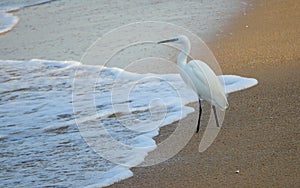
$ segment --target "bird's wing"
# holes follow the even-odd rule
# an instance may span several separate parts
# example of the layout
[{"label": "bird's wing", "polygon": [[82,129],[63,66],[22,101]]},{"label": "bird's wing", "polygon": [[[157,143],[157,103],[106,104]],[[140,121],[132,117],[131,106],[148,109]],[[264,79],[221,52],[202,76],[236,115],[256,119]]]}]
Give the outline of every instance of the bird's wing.
[{"label": "bird's wing", "polygon": [[198,60],[193,60],[188,63],[188,65],[191,79],[194,79],[193,82],[198,85],[199,89],[201,88],[201,90],[210,89],[210,88],[213,89],[214,88],[213,85],[218,85],[221,83],[217,83],[215,82],[219,82],[215,74],[206,63],[203,62]]},{"label": "bird's wing", "polygon": [[226,109],[228,105],[228,104],[224,89],[221,84],[220,81],[216,75],[210,67],[205,63],[201,61],[195,60],[193,60],[188,63],[188,68],[190,77],[192,80],[198,94],[200,98],[201,98],[207,101],[221,109]]}]

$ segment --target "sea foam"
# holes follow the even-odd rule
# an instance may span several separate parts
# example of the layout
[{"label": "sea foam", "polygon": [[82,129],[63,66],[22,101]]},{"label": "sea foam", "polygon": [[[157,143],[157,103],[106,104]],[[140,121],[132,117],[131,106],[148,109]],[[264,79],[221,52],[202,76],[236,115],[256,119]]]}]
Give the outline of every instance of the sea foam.
[{"label": "sea foam", "polygon": [[[19,187],[34,186],[84,186],[96,187],[109,185],[115,182],[132,176],[131,167],[141,164],[150,151],[157,147],[153,137],[157,136],[161,127],[182,119],[195,110],[186,105],[197,100],[197,95],[186,86],[178,74],[168,74],[164,75],[131,73],[121,69],[115,68],[82,65],[78,62],[70,61],[51,61],[34,59],[30,61],[0,61],[0,119],[1,145],[0,149],[2,169],[4,176],[0,176],[0,186],[7,187],[18,185]],[[223,81],[227,93],[229,93],[250,87],[257,84],[257,80],[231,75],[218,76]],[[86,87],[92,82],[93,88]]]},{"label": "sea foam", "polygon": [[16,26],[19,21],[19,19],[18,17],[13,15],[13,12],[17,11],[23,8],[33,6],[42,4],[47,3],[52,1],[54,0],[17,0],[13,1],[9,0],[2,0],[2,2],[0,2],[0,34],[3,34],[10,31],[11,30]]}]

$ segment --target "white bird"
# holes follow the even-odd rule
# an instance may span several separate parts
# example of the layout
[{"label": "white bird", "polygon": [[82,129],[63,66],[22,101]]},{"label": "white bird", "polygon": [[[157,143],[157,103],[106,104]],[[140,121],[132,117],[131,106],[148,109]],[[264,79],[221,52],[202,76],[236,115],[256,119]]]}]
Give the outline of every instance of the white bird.
[{"label": "white bird", "polygon": [[183,46],[182,50],[179,54],[177,59],[177,63],[179,67],[179,71],[181,76],[185,83],[189,86],[196,92],[198,96],[199,106],[199,115],[197,128],[196,132],[199,132],[201,113],[202,115],[201,99],[208,101],[212,105],[214,113],[217,126],[219,127],[219,124],[216,111],[216,107],[223,111],[228,107],[227,97],[226,97],[224,89],[221,84],[220,81],[212,69],[205,63],[199,60],[192,60],[187,63],[187,59],[191,49],[190,41],[189,41],[188,37],[184,36],[178,36],[178,37],[171,39],[159,41],[158,44],[172,42],[178,43]]}]

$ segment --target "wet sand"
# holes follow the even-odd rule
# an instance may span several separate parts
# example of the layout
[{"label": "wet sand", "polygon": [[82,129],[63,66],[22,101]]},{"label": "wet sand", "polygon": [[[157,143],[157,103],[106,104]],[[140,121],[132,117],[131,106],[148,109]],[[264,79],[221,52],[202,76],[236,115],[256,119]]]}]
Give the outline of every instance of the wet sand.
[{"label": "wet sand", "polygon": [[[0,36],[0,41],[2,45],[0,49],[0,59],[5,60],[11,59],[16,60],[44,59],[51,60],[74,60],[79,61],[88,48],[99,38],[118,27],[137,22],[152,21],[168,22],[182,27],[187,28],[200,36],[204,39],[214,38],[217,31],[222,30],[223,26],[227,24],[227,20],[239,13],[248,4],[242,3],[235,3],[230,1],[222,0],[203,1],[202,3],[195,1],[187,1],[183,4],[181,0],[165,1],[121,1],[112,3],[110,0],[103,0],[102,1],[94,0],[86,1],[75,0],[71,1],[55,1],[41,5],[23,8],[19,11],[13,13],[13,15],[19,17],[19,23],[9,32]],[[122,32],[122,36],[130,35]],[[135,33],[138,36],[141,31]],[[218,3],[213,2],[218,1]]]},{"label": "wet sand", "polygon": [[[203,153],[198,153],[198,144],[205,129],[203,126],[200,133],[194,135],[186,147],[174,157],[160,164],[151,167],[133,168],[134,176],[111,186],[112,187],[300,187],[300,151],[299,147],[300,143],[300,110],[300,100],[299,96],[300,88],[300,48],[299,33],[300,29],[299,14],[300,3],[295,0],[289,0],[283,1],[275,0],[273,1],[256,1],[254,9],[233,21],[226,31],[224,37],[209,44],[221,66],[224,74],[234,74],[257,78],[260,85],[248,90],[232,94],[228,97],[230,106],[226,113],[224,124],[218,136],[212,145]],[[184,120],[189,126],[196,126],[197,113],[193,113]],[[171,133],[175,125],[161,129],[161,136],[157,138],[158,141],[163,139],[163,135]],[[208,115],[206,108],[203,119],[204,125]]]}]

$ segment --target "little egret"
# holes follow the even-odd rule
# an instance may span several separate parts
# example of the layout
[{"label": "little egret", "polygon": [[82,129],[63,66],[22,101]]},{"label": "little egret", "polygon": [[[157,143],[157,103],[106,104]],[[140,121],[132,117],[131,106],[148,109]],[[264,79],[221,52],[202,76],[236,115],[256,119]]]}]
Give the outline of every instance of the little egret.
[{"label": "little egret", "polygon": [[199,133],[201,113],[202,115],[201,99],[208,101],[212,105],[215,118],[217,126],[219,127],[219,124],[216,111],[216,107],[223,111],[228,107],[228,104],[224,89],[221,84],[218,78],[211,68],[205,63],[199,60],[192,60],[187,63],[187,59],[191,49],[190,41],[189,41],[188,37],[184,36],[178,36],[178,37],[166,40],[159,41],[158,44],[172,42],[178,43],[183,46],[182,50],[179,54],[177,59],[177,63],[179,67],[179,71],[181,76],[185,83],[189,86],[196,92],[198,96],[199,106],[199,114],[197,128],[196,132]]}]

